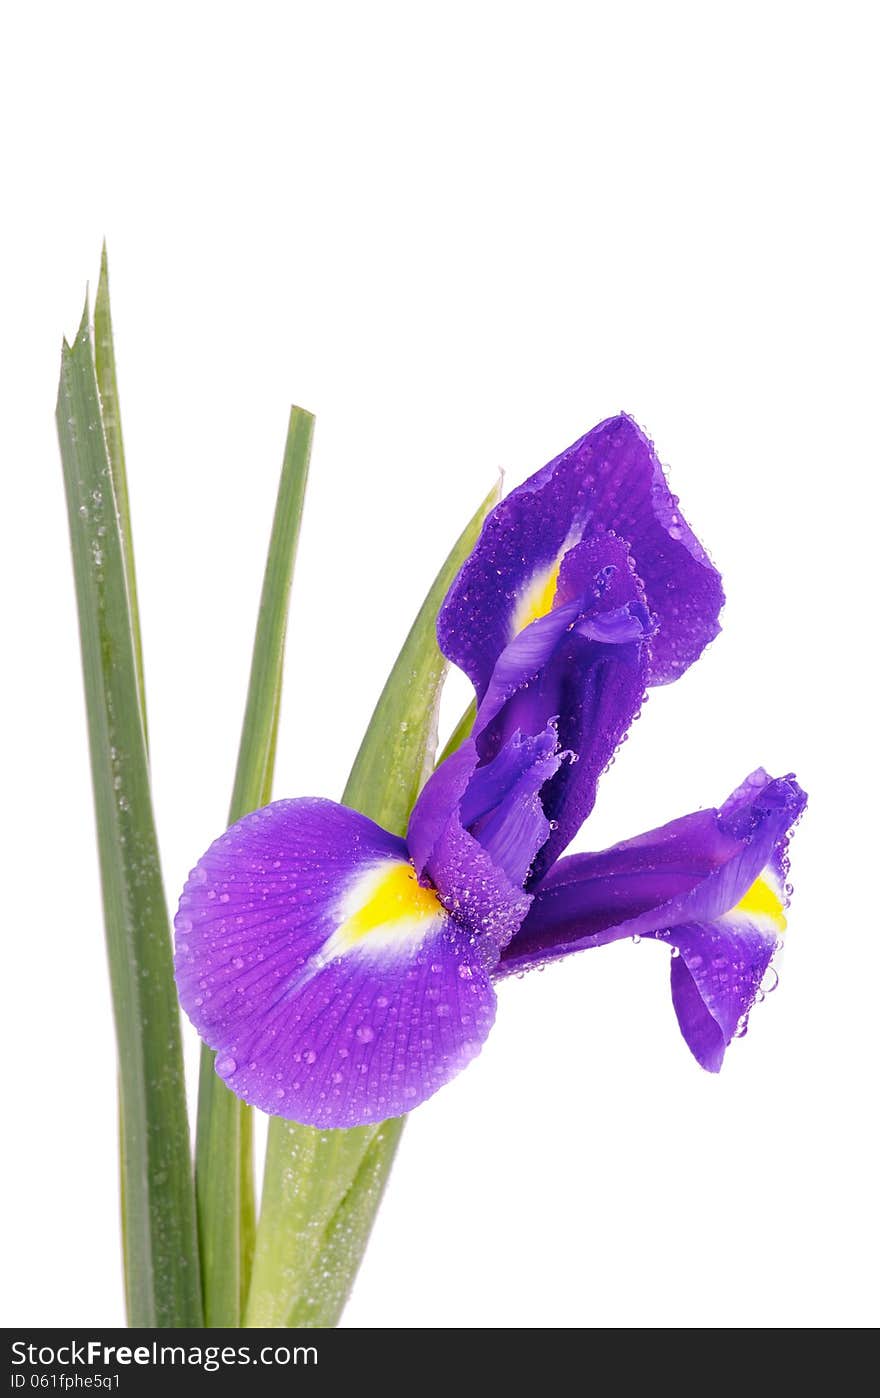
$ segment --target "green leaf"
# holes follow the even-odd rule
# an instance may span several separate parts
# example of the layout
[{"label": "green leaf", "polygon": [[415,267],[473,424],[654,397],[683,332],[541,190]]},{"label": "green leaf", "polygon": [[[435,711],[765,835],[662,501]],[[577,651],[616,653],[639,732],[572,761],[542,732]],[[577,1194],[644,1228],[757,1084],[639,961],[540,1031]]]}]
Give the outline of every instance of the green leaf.
[{"label": "green leaf", "polygon": [[[404,1123],[401,1118],[370,1127],[324,1132],[273,1117],[269,1127],[263,1194],[246,1325],[301,1325],[325,1327],[336,1325],[360,1265]],[[403,834],[415,799],[432,768],[436,745],[437,708],[447,665],[436,643],[436,616],[454,577],[476,542],[483,520],[499,498],[496,486],[466,527],[437,576],[417,616],[378,701],[345,789],[343,801],[394,833]]]},{"label": "green leaf", "polygon": [[[135,628],[134,598],[129,581],[130,530],[120,514],[118,487],[125,484],[121,455],[112,461],[107,445],[87,305],[73,347],[64,344],[56,415],[67,499],[79,621],[106,936],[119,1062],[123,1227],[127,1301],[130,1324],[140,1327],[199,1327],[202,1323],[194,1196],[177,1001],[173,978],[169,929],[152,808]],[[103,366],[112,365],[112,348],[103,351]],[[106,275],[101,302],[106,306]]]},{"label": "green leaf", "polygon": [[100,272],[94,311],[94,348],[96,376],[104,434],[122,536],[124,567],[142,721],[147,746],[147,717],[143,659],[129,499],[118,392],[109,293],[108,259],[105,243],[102,249]]},{"label": "green leaf", "polygon": [[249,1327],[286,1327],[290,1312],[305,1295],[304,1284],[320,1254],[330,1221],[335,1217],[361,1167],[365,1154],[375,1139],[376,1127],[368,1126],[346,1131],[321,1132],[276,1118],[271,1123],[272,1138],[267,1159],[251,1291],[245,1324]]},{"label": "green leaf", "polygon": [[[230,1092],[213,1070],[214,1053],[203,1045],[201,1054],[196,1159],[196,1180],[200,1248],[206,1324],[210,1328],[239,1326],[248,1288],[255,1237],[255,1218],[251,1110]],[[229,818],[230,824],[271,800],[290,591],[300,529],[314,425],[314,416],[295,406],[290,411],[288,433],[263,584],[252,656],[251,670]]]},{"label": "green leaf", "polygon": [[291,1307],[282,1323],[291,1328],[328,1328],[337,1324],[347,1301],[383,1197],[406,1118],[390,1119],[374,1129],[349,1186],[331,1215],[319,1248]]}]

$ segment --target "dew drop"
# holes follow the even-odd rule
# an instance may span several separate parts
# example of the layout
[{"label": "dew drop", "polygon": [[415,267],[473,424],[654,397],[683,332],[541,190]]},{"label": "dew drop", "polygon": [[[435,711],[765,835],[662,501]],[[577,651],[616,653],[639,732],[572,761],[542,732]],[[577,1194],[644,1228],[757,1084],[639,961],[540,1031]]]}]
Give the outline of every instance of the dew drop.
[{"label": "dew drop", "polygon": [[362,1043],[368,1043],[372,1041],[374,1037],[374,1030],[366,1023],[357,1026],[355,1033],[357,1039]]},{"label": "dew drop", "polygon": [[223,1079],[227,1079],[235,1072],[237,1065],[235,1059],[228,1055],[224,1055],[217,1058],[215,1064],[215,1069],[218,1075]]}]

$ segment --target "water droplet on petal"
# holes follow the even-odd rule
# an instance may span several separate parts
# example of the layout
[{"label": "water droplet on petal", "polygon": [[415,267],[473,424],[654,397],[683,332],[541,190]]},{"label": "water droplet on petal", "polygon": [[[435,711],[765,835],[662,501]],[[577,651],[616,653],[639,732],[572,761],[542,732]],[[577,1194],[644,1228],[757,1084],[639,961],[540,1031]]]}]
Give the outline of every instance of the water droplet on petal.
[{"label": "water droplet on petal", "polygon": [[235,1059],[228,1055],[217,1056],[215,1063],[215,1069],[220,1078],[227,1079],[235,1072],[237,1065]]}]

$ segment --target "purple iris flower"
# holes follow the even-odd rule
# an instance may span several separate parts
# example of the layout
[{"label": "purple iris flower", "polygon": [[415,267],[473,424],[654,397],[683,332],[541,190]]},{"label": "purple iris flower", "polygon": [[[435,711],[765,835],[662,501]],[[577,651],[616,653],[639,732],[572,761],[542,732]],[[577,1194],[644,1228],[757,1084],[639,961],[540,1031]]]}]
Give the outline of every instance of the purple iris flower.
[{"label": "purple iris flower", "polygon": [[597,782],[639,708],[647,685],[676,679],[716,633],[723,596],[717,573],[679,512],[650,444],[629,417],[603,423],[500,503],[445,601],[437,627],[441,646],[473,679],[479,702],[472,736],[431,776],[415,805],[405,841],[333,801],[281,800],[242,819],[214,843],[189,876],[177,913],[175,967],[182,1005],[204,1039],[217,1051],[216,1070],[239,1096],[266,1111],[322,1128],[356,1126],[403,1113],[431,1095],[477,1055],[494,1021],[497,978],[630,935],[669,943],[673,1003],[683,1035],[701,1066],[717,1072],[731,1038],[741,1034],[785,925],[787,840],[806,800],[795,780],[755,772],[720,808],[692,814],[600,853],[559,857],[594,805]]}]

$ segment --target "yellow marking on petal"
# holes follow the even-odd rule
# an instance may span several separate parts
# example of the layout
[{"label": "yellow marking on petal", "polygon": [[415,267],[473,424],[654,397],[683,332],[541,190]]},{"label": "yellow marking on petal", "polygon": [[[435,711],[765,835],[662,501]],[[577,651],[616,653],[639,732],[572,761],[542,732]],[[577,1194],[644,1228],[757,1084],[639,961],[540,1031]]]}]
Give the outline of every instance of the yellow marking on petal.
[{"label": "yellow marking on petal", "polygon": [[787,923],[782,900],[772,886],[763,876],[759,876],[727,916],[732,916],[738,912],[753,918],[770,920],[780,933],[785,930]]},{"label": "yellow marking on petal", "polygon": [[342,909],[343,920],[321,950],[322,958],[328,958],[339,955],[363,944],[372,950],[399,948],[408,941],[420,941],[432,922],[446,913],[435,891],[419,885],[413,866],[407,861],[386,861],[359,878],[349,891]]},{"label": "yellow marking on petal", "polygon": [[546,616],[553,608],[563,555],[562,553],[553,564],[535,574],[518,601],[513,618],[512,634],[517,635],[534,621]]},{"label": "yellow marking on petal", "polygon": [[442,908],[435,892],[420,885],[417,880],[414,868],[407,863],[394,864],[388,873],[384,874],[369,899],[339,930],[351,942],[357,941],[379,927],[407,918],[433,917]]}]

